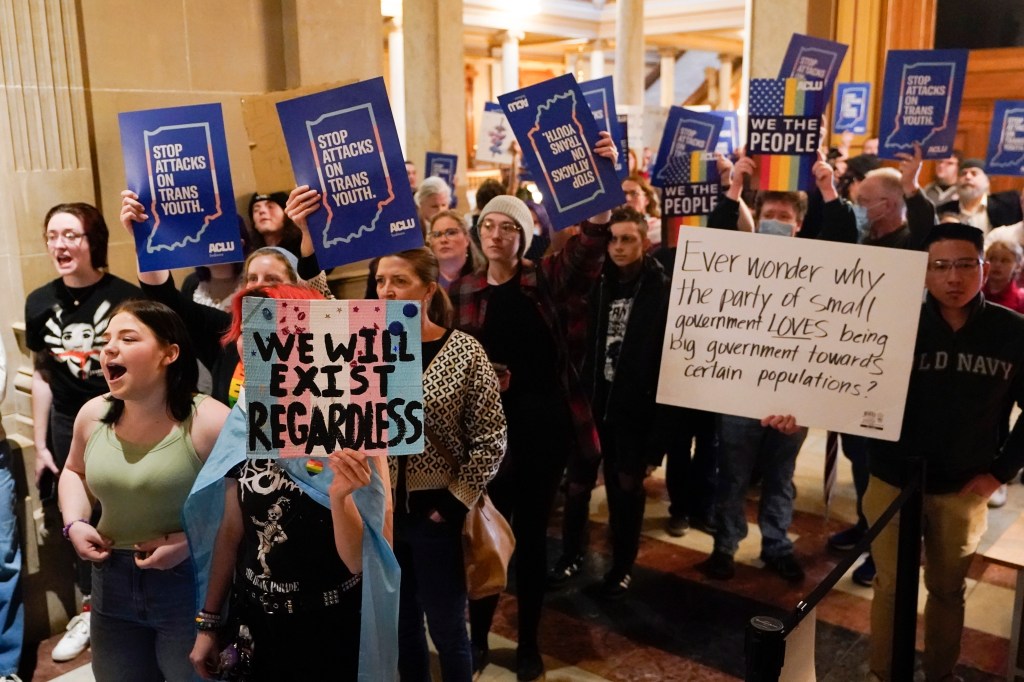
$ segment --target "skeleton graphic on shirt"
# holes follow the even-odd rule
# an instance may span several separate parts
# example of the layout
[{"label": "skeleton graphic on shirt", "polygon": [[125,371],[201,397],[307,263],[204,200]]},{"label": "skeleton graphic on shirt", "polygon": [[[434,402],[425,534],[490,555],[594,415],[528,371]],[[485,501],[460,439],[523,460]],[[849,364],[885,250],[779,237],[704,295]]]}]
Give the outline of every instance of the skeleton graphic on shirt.
[{"label": "skeleton graphic on shirt", "polygon": [[96,339],[104,334],[109,322],[108,312],[112,309],[109,301],[103,301],[97,308],[94,314],[92,323],[75,322],[62,326],[63,309],[58,305],[53,306],[54,315],[45,321],[45,326],[50,333],[44,336],[44,340],[48,345],[53,356],[60,363],[64,363],[72,374],[80,379],[87,379],[100,371],[100,347],[96,343]]},{"label": "skeleton graphic on shirt", "polygon": [[271,577],[271,571],[267,563],[267,556],[274,546],[286,542],[288,538],[281,524],[281,520],[290,502],[287,498],[281,497],[267,509],[267,522],[260,521],[254,516],[250,516],[251,520],[259,529],[257,533],[259,544],[257,551],[257,559],[263,569],[262,577]]}]

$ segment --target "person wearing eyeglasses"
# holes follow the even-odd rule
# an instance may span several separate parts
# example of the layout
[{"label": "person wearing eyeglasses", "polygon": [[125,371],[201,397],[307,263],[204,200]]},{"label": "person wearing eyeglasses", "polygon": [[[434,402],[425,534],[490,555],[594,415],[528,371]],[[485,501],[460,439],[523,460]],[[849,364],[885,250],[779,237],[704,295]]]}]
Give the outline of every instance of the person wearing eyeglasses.
[{"label": "person wearing eyeglasses", "polygon": [[[574,321],[569,317],[586,315],[582,306],[569,304],[573,297],[590,289],[598,277],[609,238],[608,210],[582,223],[580,235],[573,237],[562,250],[535,263],[522,258],[532,241],[532,216],[526,204],[513,196],[496,196],[483,208],[478,226],[487,267],[482,273],[462,277],[448,289],[455,309],[454,326],[479,339],[497,371],[508,428],[508,449],[497,475],[487,488],[495,505],[510,521],[516,540],[516,568],[518,635],[516,666],[518,680],[534,680],[545,672],[537,640],[547,571],[547,522],[567,457],[599,458],[599,440],[584,390],[569,357],[566,330]],[[498,595],[470,603],[471,636],[475,669],[480,670],[487,660],[487,637],[498,601]],[[594,153],[614,160],[616,153],[611,138],[603,132]]]},{"label": "person wearing eyeglasses", "polygon": [[437,259],[440,267],[438,284],[447,291],[453,282],[463,276],[478,271],[483,268],[485,262],[483,256],[470,236],[466,220],[459,212],[452,210],[443,210],[431,219],[427,235],[430,248]]},{"label": "person wearing eyeglasses", "polygon": [[[928,593],[924,618],[925,640],[922,661],[927,680],[951,680],[960,653],[967,571],[987,524],[987,500],[1000,484],[1008,482],[1024,466],[1024,421],[1018,420],[1007,438],[998,437],[1004,406],[1024,399],[1024,316],[987,301],[981,291],[990,267],[983,259],[982,231],[967,224],[946,223],[935,226],[927,238],[926,299],[922,305],[901,432],[898,442],[871,441],[869,456],[870,481],[862,504],[869,521],[875,523],[908,482],[907,460],[920,457],[925,463],[923,516],[924,580]],[[871,545],[877,568],[871,614],[869,670],[878,680],[889,680],[897,548],[900,542],[898,523],[887,524]]]},{"label": "person wearing eyeglasses", "polygon": [[[108,391],[100,364],[101,337],[105,332],[113,310],[124,300],[143,297],[139,289],[107,271],[108,230],[102,214],[93,206],[83,203],[64,203],[52,207],[45,216],[43,233],[47,251],[59,277],[28,294],[25,306],[26,344],[33,353],[32,409],[35,450],[35,478],[42,502],[55,501],[55,483],[70,453],[75,418],[84,403]],[[83,597],[83,612],[71,620],[66,634],[53,650],[54,661],[67,661],[76,657],[89,645],[89,606],[91,591],[91,568],[88,562],[76,561],[77,583]]]}]

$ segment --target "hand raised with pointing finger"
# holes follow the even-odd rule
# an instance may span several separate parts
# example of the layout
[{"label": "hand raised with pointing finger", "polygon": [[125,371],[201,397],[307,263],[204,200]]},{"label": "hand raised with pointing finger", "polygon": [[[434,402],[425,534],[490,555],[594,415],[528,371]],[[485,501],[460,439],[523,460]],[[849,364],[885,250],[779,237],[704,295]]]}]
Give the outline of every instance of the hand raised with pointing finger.
[{"label": "hand raised with pointing finger", "polygon": [[823,199],[826,203],[834,200],[839,197],[835,185],[834,176],[835,170],[827,161],[823,151],[820,148],[817,153],[818,158],[812,168],[812,172],[817,187],[821,193]]}]

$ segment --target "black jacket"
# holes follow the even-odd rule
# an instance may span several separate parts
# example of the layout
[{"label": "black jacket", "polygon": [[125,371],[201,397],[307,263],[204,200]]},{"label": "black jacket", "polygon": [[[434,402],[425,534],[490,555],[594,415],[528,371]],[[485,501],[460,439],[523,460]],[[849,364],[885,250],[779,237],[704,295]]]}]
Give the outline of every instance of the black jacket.
[{"label": "black jacket", "polygon": [[[1015,192],[999,192],[988,195],[986,210],[991,228],[1014,224],[1020,222],[1023,218],[1019,195]],[[959,200],[944,203],[936,209],[940,216],[947,213],[960,214]]]},{"label": "black jacket", "polygon": [[602,273],[590,296],[586,350],[582,375],[585,390],[592,402],[600,396],[603,410],[596,403],[594,417],[599,422],[614,423],[620,434],[625,430],[628,438],[640,446],[639,455],[657,464],[664,452],[662,432],[658,425],[656,399],[664,331],[666,323],[670,282],[660,264],[649,255],[645,254],[616,365],[614,380],[609,384],[604,377],[604,372],[609,310],[619,270],[610,259],[606,259]]},{"label": "black jacket", "polygon": [[947,325],[930,295],[922,307],[900,440],[896,442],[870,441],[869,468],[872,474],[892,485],[905,484],[904,462],[909,457],[922,457],[926,463],[925,491],[934,495],[959,491],[975,475],[990,473],[1002,482],[1008,482],[1024,464],[1024,420],[1018,420],[1006,441],[999,443],[999,427],[1008,405],[1024,398],[1024,317],[1006,308],[989,303],[979,293],[966,324],[955,332]]},{"label": "black jacket", "polygon": [[[850,204],[841,198],[823,204],[821,225],[816,238],[824,240],[851,243],[857,243],[857,234],[856,219]],[[736,230],[739,220],[739,203],[723,195],[717,205],[708,218],[708,227]]]}]

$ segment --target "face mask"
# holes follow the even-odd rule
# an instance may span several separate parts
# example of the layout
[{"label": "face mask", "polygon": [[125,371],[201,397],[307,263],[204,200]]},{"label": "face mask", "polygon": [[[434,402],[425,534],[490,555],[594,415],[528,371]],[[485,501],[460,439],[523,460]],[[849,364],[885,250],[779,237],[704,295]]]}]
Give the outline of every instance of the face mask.
[{"label": "face mask", "polygon": [[868,208],[855,204],[852,206],[856,222],[858,234],[858,243],[862,243],[869,232],[870,228],[870,223],[868,217]]},{"label": "face mask", "polygon": [[793,236],[796,227],[792,224],[772,219],[761,219],[758,225],[758,233],[781,236]]}]

